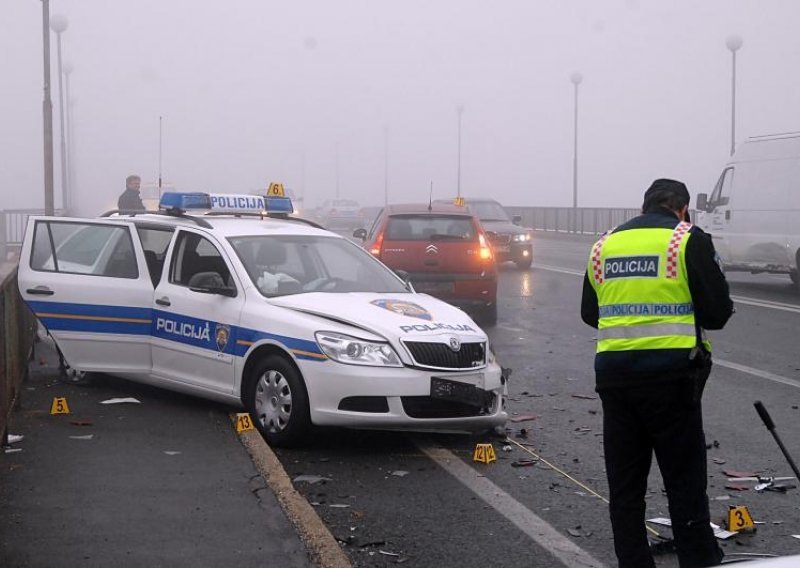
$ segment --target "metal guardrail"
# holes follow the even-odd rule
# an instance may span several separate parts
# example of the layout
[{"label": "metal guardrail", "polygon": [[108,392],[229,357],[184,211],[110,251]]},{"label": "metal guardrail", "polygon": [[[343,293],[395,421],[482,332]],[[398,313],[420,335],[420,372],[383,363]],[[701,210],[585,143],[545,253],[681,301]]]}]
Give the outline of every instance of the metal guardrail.
[{"label": "metal guardrail", "polygon": [[18,402],[22,383],[27,374],[29,360],[32,350],[36,327],[36,318],[22,301],[17,284],[17,266],[11,263],[0,263],[0,319],[3,323],[3,332],[0,336],[0,443],[6,445],[9,420],[13,409]]},{"label": "metal guardrail", "polygon": [[642,210],[634,208],[580,208],[574,209],[570,207],[537,207],[505,206],[506,211],[511,215],[520,215],[522,219],[521,225],[535,230],[565,232],[585,234],[600,234],[640,214]]},{"label": "metal guardrail", "polygon": [[[20,250],[27,224],[28,218],[35,215],[45,215],[44,209],[7,209],[0,212],[0,263],[4,262]],[[64,209],[57,210],[53,213],[59,216],[64,214]]]}]

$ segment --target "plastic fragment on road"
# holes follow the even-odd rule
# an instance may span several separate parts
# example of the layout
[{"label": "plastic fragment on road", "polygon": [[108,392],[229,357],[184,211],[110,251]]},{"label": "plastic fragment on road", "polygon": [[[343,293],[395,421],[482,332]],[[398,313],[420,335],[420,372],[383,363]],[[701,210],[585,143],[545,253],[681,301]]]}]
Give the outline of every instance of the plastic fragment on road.
[{"label": "plastic fragment on road", "polygon": [[91,434],[87,435],[83,435],[69,436],[70,439],[79,440],[89,440],[93,439],[94,434]]},{"label": "plastic fragment on road", "polygon": [[12,444],[23,440],[24,439],[24,435],[11,434],[8,434],[7,441],[8,444]]},{"label": "plastic fragment on road", "polygon": [[348,504],[344,504],[334,503],[329,505],[330,508],[350,508],[350,505]]},{"label": "plastic fragment on road", "polygon": [[571,394],[572,398],[587,400],[596,400],[598,396],[594,395],[576,394]]},{"label": "plastic fragment on road", "polygon": [[181,454],[181,452],[179,451],[168,451],[164,450],[163,453],[169,456],[173,456]]},{"label": "plastic fragment on road", "polygon": [[316,475],[312,475],[304,474],[302,475],[296,476],[293,480],[294,483],[305,483],[314,484],[322,482],[328,482],[333,480],[327,477]]},{"label": "plastic fragment on road", "polygon": [[515,423],[537,420],[540,417],[537,415],[521,415],[523,416],[518,416],[510,418],[510,422]]},{"label": "plastic fragment on road", "polygon": [[389,552],[390,551],[378,550],[379,554],[392,557],[398,557],[401,556],[397,553]]},{"label": "plastic fragment on road", "polygon": [[404,470],[396,470],[392,472],[391,473],[392,476],[401,477],[407,476],[409,472]]},{"label": "plastic fragment on road", "polygon": [[8,454],[13,453],[17,453],[22,451],[22,448],[6,448],[4,451],[4,453]]},{"label": "plastic fragment on road", "polygon": [[537,459],[522,458],[511,463],[511,467],[528,467],[535,466],[538,461]]},{"label": "plastic fragment on road", "polygon": [[125,398],[114,398],[105,400],[100,402],[100,404],[108,405],[111,404],[122,404],[126,403],[141,404],[141,403],[138,399],[131,397],[127,397]]},{"label": "plastic fragment on road", "polygon": [[743,471],[728,469],[724,469],[723,474],[730,478],[743,478],[756,477],[758,474],[758,472],[750,471]]},{"label": "plastic fragment on road", "polygon": [[[738,533],[728,531],[713,523],[708,523],[712,528],[714,535],[717,539],[724,540],[736,535]],[[647,522],[654,524],[670,527],[672,526],[671,519],[663,517],[655,517],[657,518],[647,519]]]}]

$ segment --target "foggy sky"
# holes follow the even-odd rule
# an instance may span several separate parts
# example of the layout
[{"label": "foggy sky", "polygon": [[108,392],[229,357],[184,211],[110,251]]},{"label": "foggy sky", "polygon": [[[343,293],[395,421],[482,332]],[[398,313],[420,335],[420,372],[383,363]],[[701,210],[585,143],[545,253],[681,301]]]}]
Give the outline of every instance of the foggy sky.
[{"label": "foggy sky", "polygon": [[[572,206],[573,72],[583,74],[579,92],[579,206],[638,207],[643,191],[656,176],[685,180],[692,194],[711,190],[730,152],[731,56],[724,39],[736,33],[745,41],[737,56],[737,141],[753,135],[800,130],[797,94],[800,90],[800,2],[740,0],[512,0],[493,2],[454,0],[326,0],[283,2],[268,0],[201,1],[177,0],[50,0],[51,14],[65,14],[70,24],[63,36],[64,60],[74,64],[71,82],[76,203],[81,214],[92,215],[113,207],[129,172],[151,182],[158,178],[159,115],[163,117],[162,179],[185,191],[248,192],[280,180],[314,205],[338,192],[365,205],[384,203],[384,133],[388,130],[389,200],[425,201],[432,181],[435,198],[455,196],[457,172],[457,106],[463,104],[461,194],[469,196],[489,194],[507,205]],[[0,209],[43,207],[42,92],[43,86],[41,1],[0,0]],[[61,204],[55,34],[51,34],[56,208]]]}]

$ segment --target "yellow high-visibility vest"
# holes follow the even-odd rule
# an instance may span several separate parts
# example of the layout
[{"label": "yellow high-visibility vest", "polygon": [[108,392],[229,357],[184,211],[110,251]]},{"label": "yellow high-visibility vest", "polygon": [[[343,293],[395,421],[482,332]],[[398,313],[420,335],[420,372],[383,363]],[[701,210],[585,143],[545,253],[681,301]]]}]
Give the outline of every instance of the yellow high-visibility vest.
[{"label": "yellow high-visibility vest", "polygon": [[[697,344],[694,309],[688,283],[685,258],[686,246],[690,238],[691,223],[681,222],[673,229],[655,227],[632,229],[604,235],[593,247],[588,266],[589,279],[597,295],[599,309],[597,353],[662,349],[685,349],[688,354]],[[703,337],[706,348],[710,351],[710,345]]]}]

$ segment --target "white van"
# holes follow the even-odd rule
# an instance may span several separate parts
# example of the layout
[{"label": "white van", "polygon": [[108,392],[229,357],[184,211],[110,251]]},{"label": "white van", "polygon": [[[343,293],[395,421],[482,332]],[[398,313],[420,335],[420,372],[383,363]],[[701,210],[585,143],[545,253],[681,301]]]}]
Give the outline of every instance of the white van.
[{"label": "white van", "polygon": [[798,264],[800,260],[800,155],[800,133],[786,133],[748,138],[736,151],[722,173],[710,197],[702,193],[697,196],[697,224],[712,235],[716,249],[721,259],[724,270],[789,274],[793,282],[798,285]]}]

